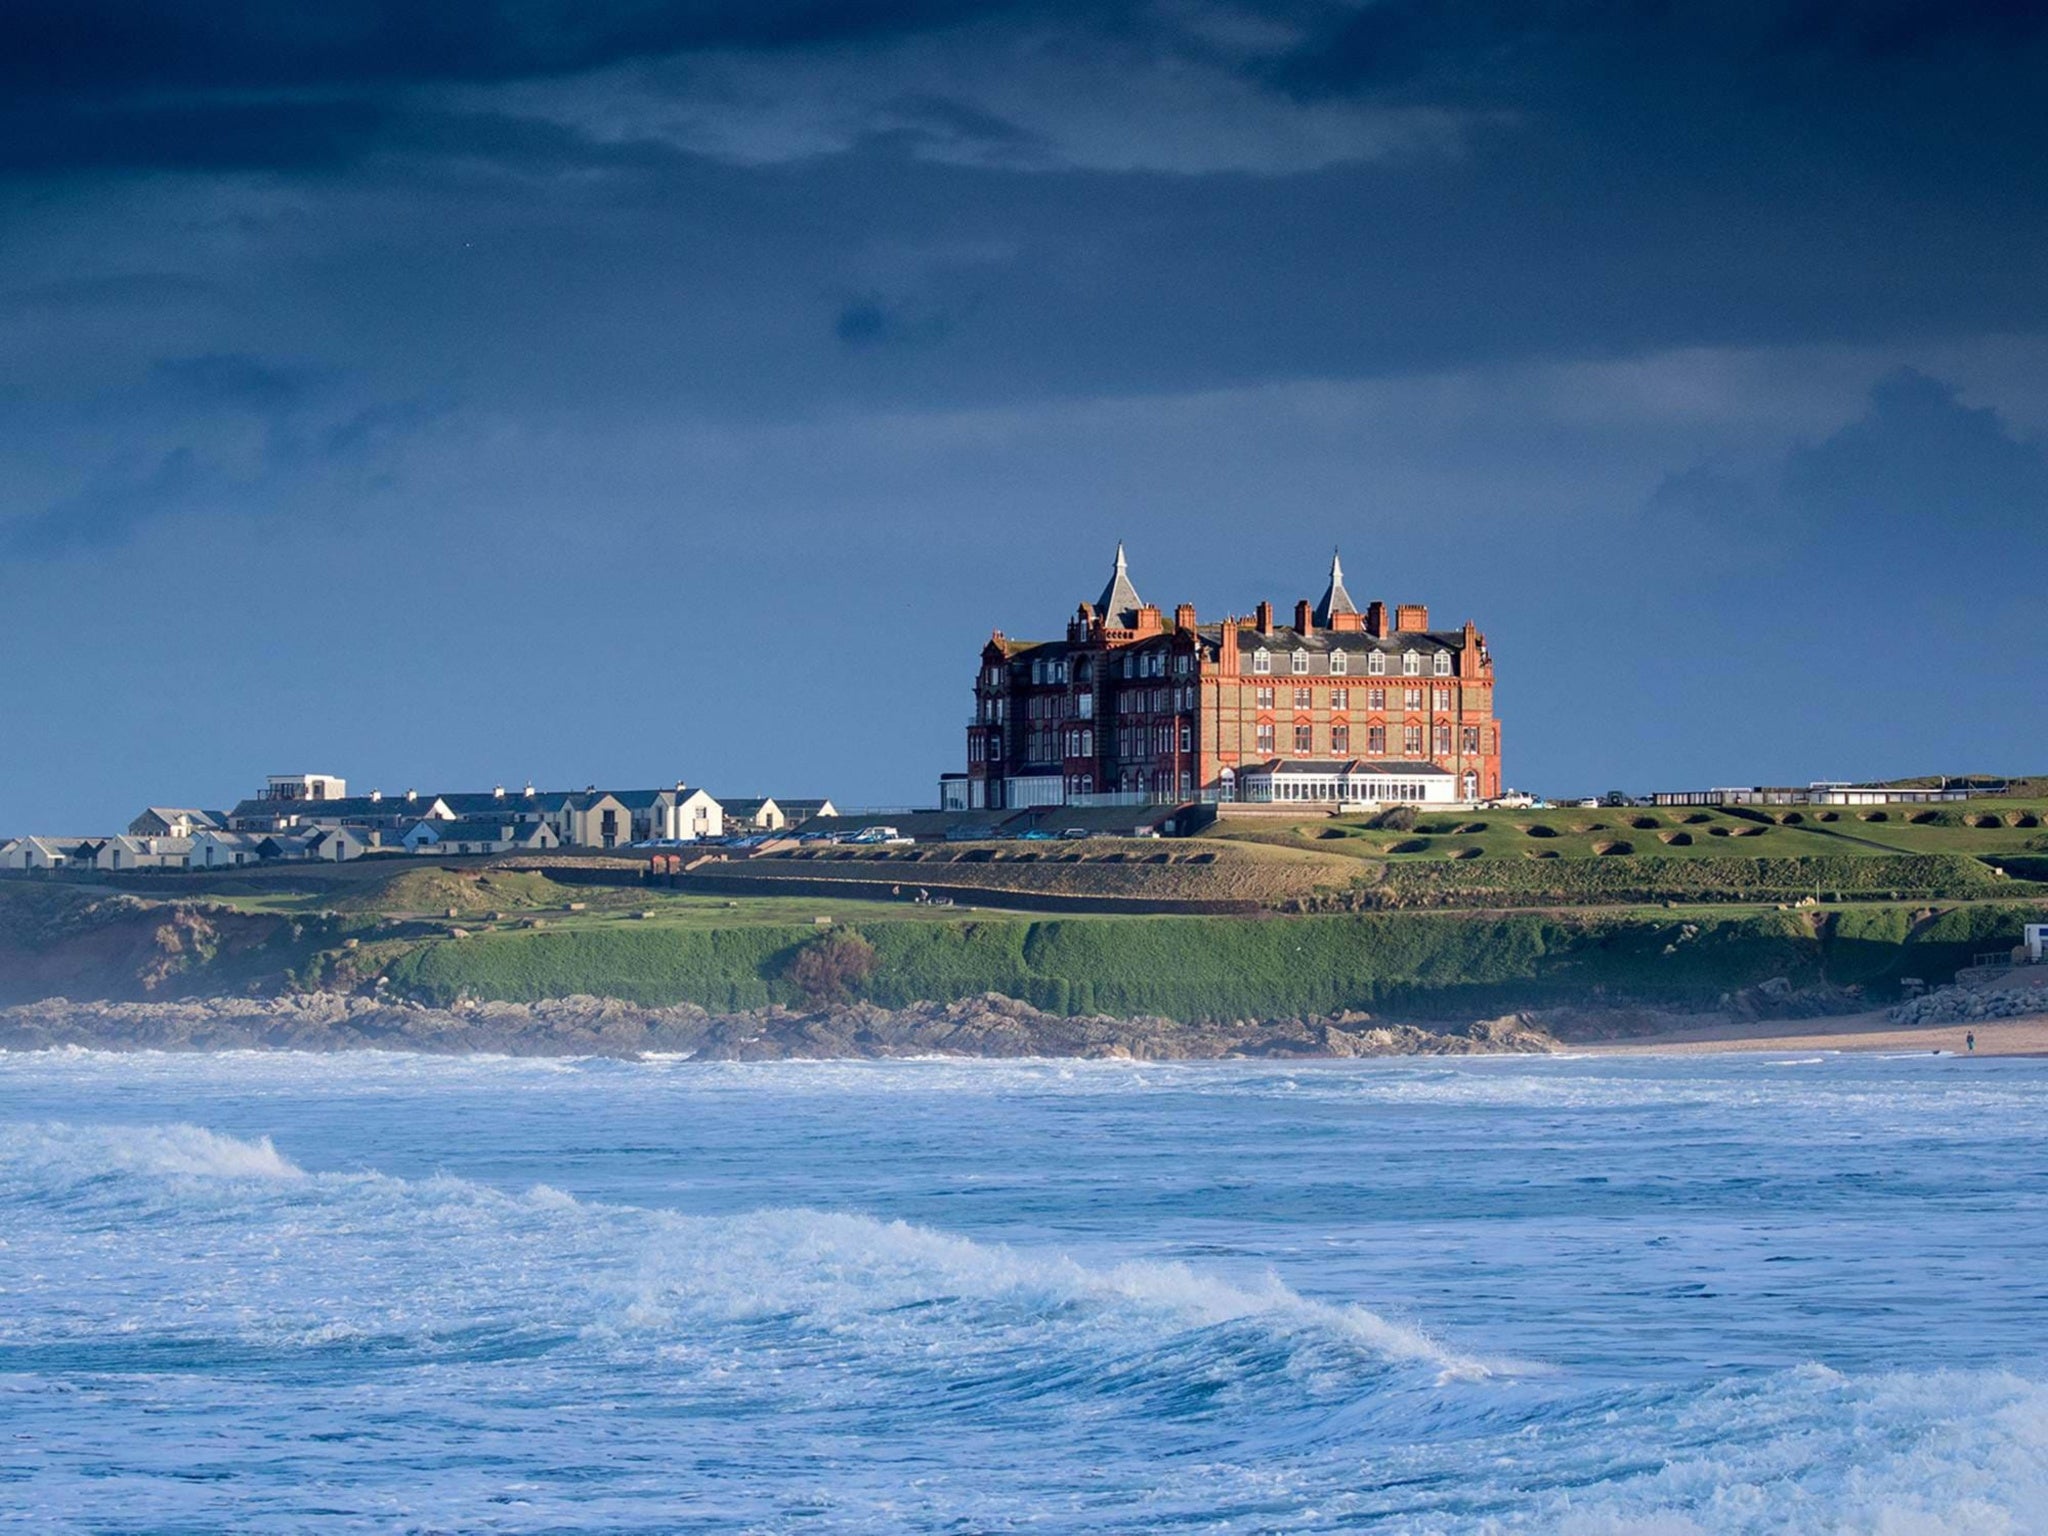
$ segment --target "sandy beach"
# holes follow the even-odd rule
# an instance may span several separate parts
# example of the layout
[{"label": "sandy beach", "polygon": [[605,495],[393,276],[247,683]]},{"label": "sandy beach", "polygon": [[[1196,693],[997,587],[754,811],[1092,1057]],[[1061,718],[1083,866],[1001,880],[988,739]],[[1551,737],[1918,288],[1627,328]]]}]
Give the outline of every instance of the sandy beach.
[{"label": "sandy beach", "polygon": [[1698,1054],[1737,1051],[1842,1051],[1847,1052],[1966,1051],[1966,1036],[1975,1031],[1975,1055],[2048,1055],[2048,1012],[1971,1024],[1901,1025],[1889,1023],[1883,1010],[1861,1014],[1806,1021],[1719,1022],[1616,1041],[1573,1045],[1572,1050],[1598,1054]]}]

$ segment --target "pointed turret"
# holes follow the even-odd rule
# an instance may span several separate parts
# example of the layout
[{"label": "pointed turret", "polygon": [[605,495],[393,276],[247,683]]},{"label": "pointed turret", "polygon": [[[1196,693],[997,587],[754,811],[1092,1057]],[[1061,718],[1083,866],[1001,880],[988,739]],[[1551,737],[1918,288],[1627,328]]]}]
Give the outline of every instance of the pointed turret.
[{"label": "pointed turret", "polygon": [[1319,627],[1330,628],[1336,615],[1357,615],[1359,610],[1345,588],[1340,557],[1334,550],[1328,586],[1314,612],[1314,621]]},{"label": "pointed turret", "polygon": [[1112,576],[1095,607],[1105,625],[1114,628],[1129,629],[1137,627],[1139,610],[1144,606],[1129,577],[1124,547],[1119,541]]}]

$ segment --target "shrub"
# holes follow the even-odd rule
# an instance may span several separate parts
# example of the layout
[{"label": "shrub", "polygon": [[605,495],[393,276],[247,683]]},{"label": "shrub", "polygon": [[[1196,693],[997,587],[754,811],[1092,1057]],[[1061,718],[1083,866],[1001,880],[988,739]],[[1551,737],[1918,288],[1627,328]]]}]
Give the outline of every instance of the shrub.
[{"label": "shrub", "polygon": [[789,964],[786,978],[801,996],[813,1003],[841,1002],[862,990],[876,967],[876,952],[872,944],[852,929],[837,929],[824,934],[799,949]]},{"label": "shrub", "polygon": [[1369,824],[1378,829],[1403,832],[1413,831],[1418,823],[1418,815],[1413,806],[1397,805],[1380,812]]}]

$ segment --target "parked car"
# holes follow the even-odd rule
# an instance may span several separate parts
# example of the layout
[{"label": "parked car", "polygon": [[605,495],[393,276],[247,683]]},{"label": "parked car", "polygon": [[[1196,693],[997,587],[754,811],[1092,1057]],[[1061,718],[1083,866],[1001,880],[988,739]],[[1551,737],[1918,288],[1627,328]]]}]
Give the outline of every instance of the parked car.
[{"label": "parked car", "polygon": [[1017,833],[1018,840],[1031,841],[1047,841],[1056,840],[1056,834],[1040,829],[1034,828]]},{"label": "parked car", "polygon": [[1063,840],[1082,840],[1089,836],[1087,829],[1071,827],[1060,832],[1059,837]]}]

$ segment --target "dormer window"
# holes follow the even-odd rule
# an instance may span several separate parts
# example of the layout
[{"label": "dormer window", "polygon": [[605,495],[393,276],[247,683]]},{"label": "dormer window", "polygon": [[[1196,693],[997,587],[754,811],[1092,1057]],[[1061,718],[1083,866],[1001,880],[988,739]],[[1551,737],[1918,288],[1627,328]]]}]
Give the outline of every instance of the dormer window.
[{"label": "dormer window", "polygon": [[1368,656],[1368,671],[1370,675],[1377,676],[1384,675],[1386,668],[1386,659],[1383,652],[1374,649]]},{"label": "dormer window", "polygon": [[1348,671],[1348,653],[1341,650],[1332,651],[1330,659],[1330,670],[1333,675],[1346,675]]},{"label": "dormer window", "polygon": [[1419,653],[1412,651],[1403,652],[1402,662],[1403,666],[1403,674],[1411,676],[1419,675],[1421,671],[1421,659]]},{"label": "dormer window", "polygon": [[1309,653],[1304,650],[1296,650],[1291,653],[1291,666],[1294,674],[1305,674],[1309,668]]},{"label": "dormer window", "polygon": [[1261,648],[1254,652],[1253,661],[1253,672],[1258,675],[1265,675],[1271,672],[1271,655],[1265,648]]},{"label": "dormer window", "polygon": [[1436,676],[1450,676],[1452,671],[1451,658],[1449,651],[1437,651],[1434,658],[1434,668]]}]

